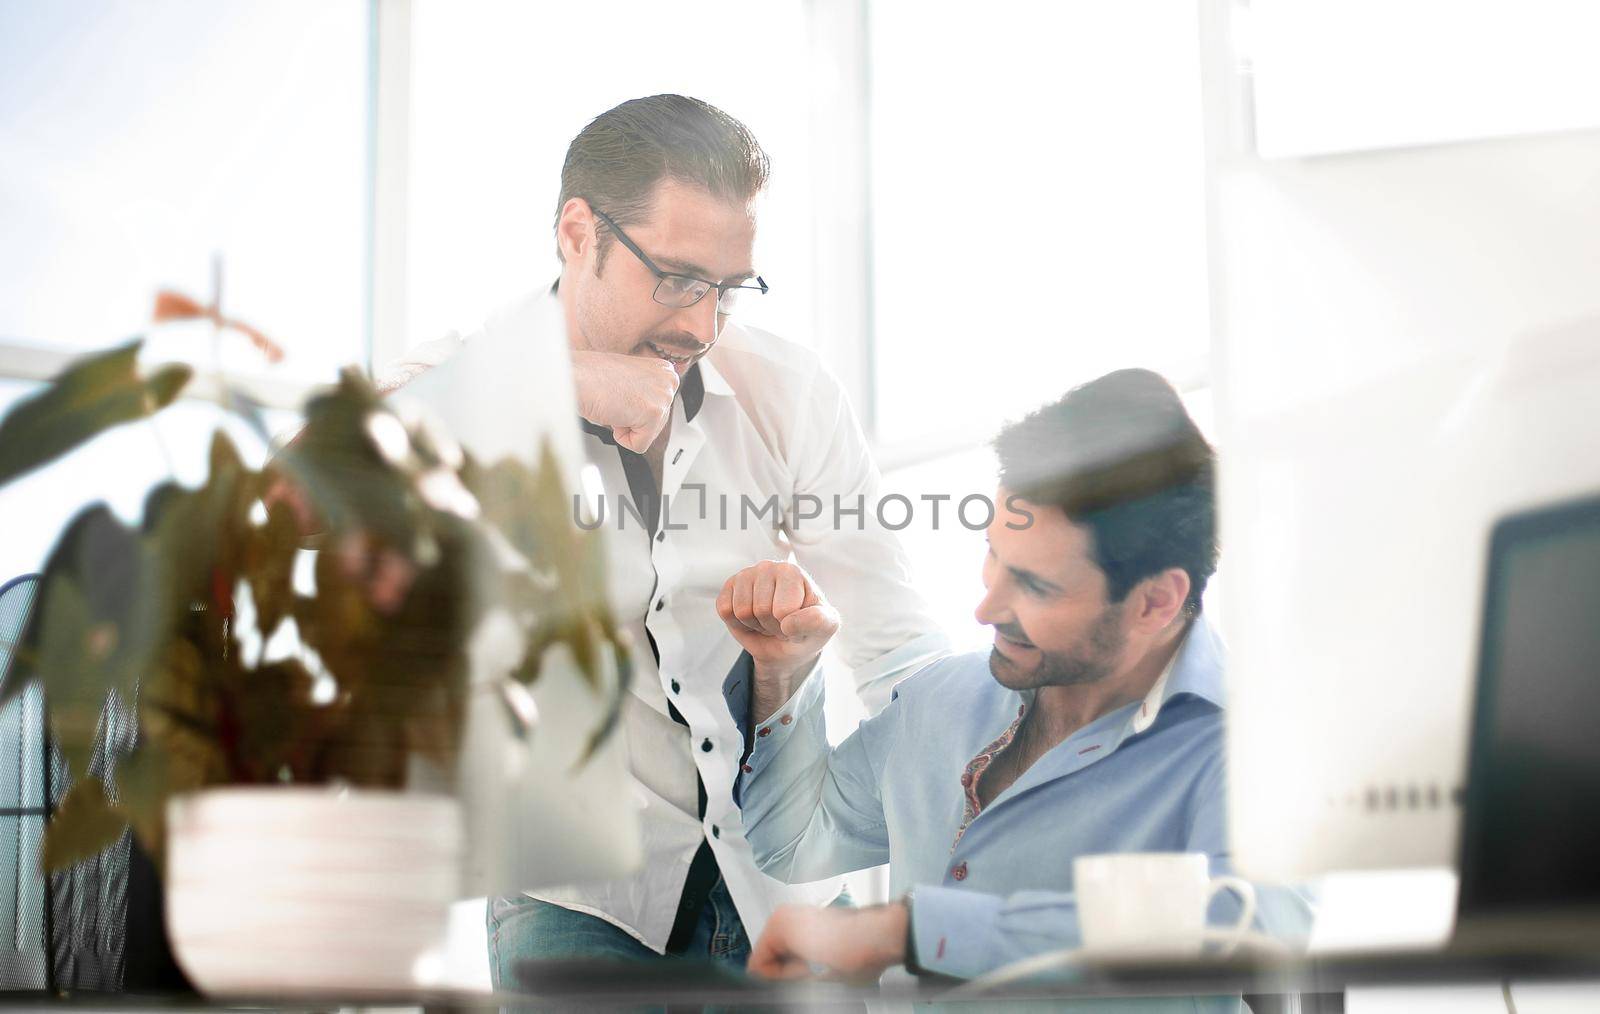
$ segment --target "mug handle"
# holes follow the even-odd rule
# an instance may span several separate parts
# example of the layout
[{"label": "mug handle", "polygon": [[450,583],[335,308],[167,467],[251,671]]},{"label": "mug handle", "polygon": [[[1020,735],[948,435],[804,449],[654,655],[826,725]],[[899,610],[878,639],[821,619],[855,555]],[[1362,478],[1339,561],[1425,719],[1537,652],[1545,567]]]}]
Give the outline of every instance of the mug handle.
[{"label": "mug handle", "polygon": [[1250,932],[1256,914],[1256,894],[1252,884],[1237,876],[1223,875],[1211,878],[1207,900],[1207,907],[1221,891],[1232,890],[1240,897],[1242,910],[1239,919],[1230,927],[1218,928],[1207,934],[1221,944],[1221,955],[1228,956]]}]

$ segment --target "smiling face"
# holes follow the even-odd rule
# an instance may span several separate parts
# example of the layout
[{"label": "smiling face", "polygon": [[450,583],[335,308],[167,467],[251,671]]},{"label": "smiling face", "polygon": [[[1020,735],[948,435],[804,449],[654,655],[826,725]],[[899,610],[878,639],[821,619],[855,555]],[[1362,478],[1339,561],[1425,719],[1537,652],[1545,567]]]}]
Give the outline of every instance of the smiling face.
[{"label": "smiling face", "polygon": [[[561,289],[573,325],[569,334],[573,349],[656,357],[671,362],[681,377],[715,342],[727,317],[717,312],[717,293],[714,289],[692,307],[676,308],[656,302],[653,297],[659,278],[616,237],[609,237],[603,258],[597,244],[598,231],[605,229],[584,200],[575,197],[564,206],[557,233],[564,261]],[[754,216],[750,206],[717,198],[705,189],[668,179],[658,184],[649,213],[642,221],[619,224],[629,237],[662,271],[689,275],[713,282],[739,283],[753,277]]]},{"label": "smiling face", "polygon": [[[1017,515],[999,511],[988,531],[989,548],[982,571],[986,594],[976,611],[976,619],[995,628],[996,638],[990,661],[992,674],[1003,686],[1016,690],[1100,682],[1123,667],[1128,650],[1128,632],[1124,620],[1124,603],[1107,602],[1105,575],[1092,556],[1092,536],[1087,528],[1070,522],[1060,509],[1021,502],[1035,517],[1026,530],[1008,528]],[[1010,493],[1002,487],[995,502],[1006,503]]]}]

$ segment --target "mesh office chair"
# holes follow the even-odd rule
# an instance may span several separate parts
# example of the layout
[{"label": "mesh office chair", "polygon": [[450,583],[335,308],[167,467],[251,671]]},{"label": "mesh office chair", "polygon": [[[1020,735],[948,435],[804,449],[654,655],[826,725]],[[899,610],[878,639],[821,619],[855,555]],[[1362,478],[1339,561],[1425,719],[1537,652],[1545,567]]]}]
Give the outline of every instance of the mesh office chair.
[{"label": "mesh office chair", "polygon": [[[76,990],[117,991],[123,987],[132,837],[128,834],[99,855],[46,878],[40,871],[39,858],[46,824],[71,784],[61,753],[49,741],[44,689],[36,684],[26,687],[0,710],[0,990],[58,992]],[[111,785],[117,761],[134,745],[134,715],[130,704],[112,693],[101,713],[89,770]],[[38,590],[39,578],[31,574],[0,585],[0,688],[7,684],[16,647],[26,628]]]},{"label": "mesh office chair", "polygon": [[[49,768],[49,749],[44,736],[42,692],[32,685],[0,709],[0,987],[9,990],[45,990],[53,988],[47,924],[50,918],[44,879],[39,872],[39,854],[51,794],[45,784]],[[31,574],[0,585],[0,687],[6,687],[13,655],[30,616],[39,579]]]}]

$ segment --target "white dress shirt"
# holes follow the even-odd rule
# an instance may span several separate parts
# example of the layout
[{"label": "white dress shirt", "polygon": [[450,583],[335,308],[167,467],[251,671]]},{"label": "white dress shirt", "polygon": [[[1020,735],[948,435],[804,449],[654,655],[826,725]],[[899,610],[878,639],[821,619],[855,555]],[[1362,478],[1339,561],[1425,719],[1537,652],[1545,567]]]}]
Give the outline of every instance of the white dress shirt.
[{"label": "white dress shirt", "polygon": [[[635,679],[622,721],[631,767],[643,797],[644,867],[631,878],[527,893],[531,896],[605,919],[660,953],[667,945],[692,859],[707,840],[752,942],[774,908],[786,902],[823,903],[838,895],[839,880],[786,886],[757,870],[732,793],[745,746],[724,695],[724,681],[742,653],[716,613],[715,600],[727,577],[761,560],[796,560],[843,616],[835,644],[870,714],[883,708],[895,683],[948,651],[946,640],[911,582],[907,559],[895,536],[876,520],[879,474],[841,388],[811,351],[765,332],[730,323],[676,399],[660,489],[667,503],[656,539],[618,505],[632,503],[619,449],[593,433],[583,433],[583,449],[603,485],[608,584],[615,615],[634,640]],[[466,338],[452,335],[416,349],[384,379],[401,380],[445,359]],[[822,516],[798,519],[790,509],[796,495],[817,497]],[[774,524],[772,510],[756,514],[774,495],[787,515]],[[699,817],[697,773],[707,793],[704,818]],[[509,312],[491,319],[488,325],[529,316]],[[687,730],[669,715],[669,701],[687,723]],[[814,512],[817,502],[805,500],[797,513]],[[529,300],[557,298],[542,291]]]}]

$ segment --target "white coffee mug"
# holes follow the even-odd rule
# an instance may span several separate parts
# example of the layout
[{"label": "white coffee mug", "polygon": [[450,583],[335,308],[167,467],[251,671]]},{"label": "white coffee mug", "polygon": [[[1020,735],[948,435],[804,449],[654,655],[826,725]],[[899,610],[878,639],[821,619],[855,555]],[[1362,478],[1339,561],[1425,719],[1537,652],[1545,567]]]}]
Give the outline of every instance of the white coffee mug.
[{"label": "white coffee mug", "polygon": [[[1074,877],[1083,947],[1089,954],[1143,957],[1197,957],[1205,943],[1220,943],[1223,954],[1233,950],[1250,931],[1256,910],[1255,892],[1248,882],[1233,876],[1210,877],[1208,858],[1202,853],[1122,853],[1079,856],[1074,861]],[[1233,890],[1241,899],[1241,915],[1231,927],[1207,927],[1207,911],[1213,898],[1223,890]]]}]

